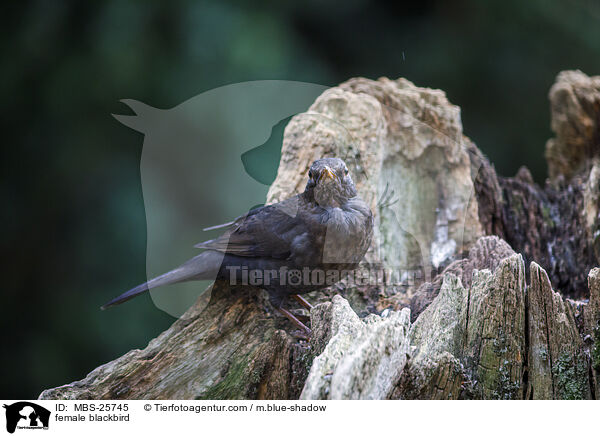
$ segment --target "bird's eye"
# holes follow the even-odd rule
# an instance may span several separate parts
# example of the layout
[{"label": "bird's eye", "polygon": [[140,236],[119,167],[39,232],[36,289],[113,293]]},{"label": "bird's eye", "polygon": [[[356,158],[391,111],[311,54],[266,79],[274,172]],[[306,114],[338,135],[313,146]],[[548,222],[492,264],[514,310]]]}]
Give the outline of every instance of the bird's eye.
[{"label": "bird's eye", "polygon": [[313,178],[313,173],[311,169],[308,174],[309,178],[313,179],[311,178]]},{"label": "bird's eye", "polygon": [[345,168],[344,173],[346,175],[348,175],[349,171],[347,168]]}]

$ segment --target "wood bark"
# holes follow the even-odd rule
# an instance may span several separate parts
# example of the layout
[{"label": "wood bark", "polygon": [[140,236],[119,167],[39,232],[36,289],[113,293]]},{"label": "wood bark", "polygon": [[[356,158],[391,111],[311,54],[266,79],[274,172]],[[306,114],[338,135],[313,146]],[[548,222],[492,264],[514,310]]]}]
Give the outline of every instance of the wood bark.
[{"label": "wood bark", "polygon": [[286,128],[278,176],[269,193],[268,201],[277,201],[301,189],[310,162],[319,157],[335,155],[345,159],[356,180],[358,189],[376,213],[376,239],[364,262],[365,269],[394,269],[406,272],[402,280],[360,284],[345,282],[306,297],[316,305],[309,315],[313,332],[310,343],[290,336],[293,327],[274,313],[263,290],[231,288],[225,283],[216,283],[207,305],[201,300],[143,350],[134,350],[92,371],[85,379],[41,392],[40,399],[166,399],[296,399],[334,398],[379,399],[583,399],[600,398],[600,269],[596,268],[600,258],[600,79],[572,71],[560,73],[550,93],[554,137],[546,143],[550,177],[544,187],[536,185],[525,167],[514,178],[499,177],[490,162],[462,131],[459,108],[449,103],[442,91],[417,87],[404,79],[354,79],[324,92],[306,113],[295,116]]}]

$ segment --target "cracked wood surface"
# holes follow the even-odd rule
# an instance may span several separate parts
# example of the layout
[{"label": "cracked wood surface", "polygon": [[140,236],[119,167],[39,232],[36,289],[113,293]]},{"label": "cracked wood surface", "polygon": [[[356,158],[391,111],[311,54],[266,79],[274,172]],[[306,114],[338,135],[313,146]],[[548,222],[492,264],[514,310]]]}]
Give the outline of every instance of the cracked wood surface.
[{"label": "cracked wood surface", "polygon": [[[526,168],[512,178],[499,177],[490,162],[462,131],[459,108],[449,102],[442,91],[418,87],[404,79],[353,79],[322,94],[306,113],[295,116],[286,128],[278,177],[268,193],[269,202],[294,194],[302,185],[308,165],[314,158],[334,155],[346,159],[362,195],[373,207],[377,226],[374,245],[367,255],[365,266],[374,268],[382,266],[420,272],[422,281],[358,286],[343,282],[327,290],[306,296],[315,306],[310,315],[313,336],[309,344],[291,337],[292,326],[274,314],[262,290],[233,288],[217,282],[208,305],[201,300],[143,350],[134,350],[92,371],[85,379],[41,392],[40,399],[188,399],[399,398],[446,399],[553,399],[600,398],[600,269],[596,268],[600,255],[600,79],[577,72],[562,72],[550,92],[552,128],[556,135],[546,146],[551,178],[543,188],[535,184]],[[377,202],[388,191],[402,201]]]}]

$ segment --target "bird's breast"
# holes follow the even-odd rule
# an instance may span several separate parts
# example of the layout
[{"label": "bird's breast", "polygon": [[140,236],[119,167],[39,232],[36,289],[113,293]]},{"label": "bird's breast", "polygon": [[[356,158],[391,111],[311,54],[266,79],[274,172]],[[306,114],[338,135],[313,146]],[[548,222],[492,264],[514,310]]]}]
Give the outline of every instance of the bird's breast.
[{"label": "bird's breast", "polygon": [[322,262],[326,264],[357,264],[363,257],[370,243],[372,230],[371,218],[370,213],[366,215],[360,211],[350,208],[346,209],[338,208],[332,208],[328,210],[328,217],[325,224],[325,230],[321,236],[320,245],[322,249]]}]

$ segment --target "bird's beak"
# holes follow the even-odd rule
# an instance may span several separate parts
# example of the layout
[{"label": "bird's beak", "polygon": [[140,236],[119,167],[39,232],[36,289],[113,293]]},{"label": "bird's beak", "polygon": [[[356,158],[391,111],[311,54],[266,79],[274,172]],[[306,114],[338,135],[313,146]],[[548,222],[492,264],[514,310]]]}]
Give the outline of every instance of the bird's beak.
[{"label": "bird's beak", "polygon": [[326,167],[321,171],[320,175],[319,180],[320,181],[326,178],[330,179],[334,181],[338,179],[337,175],[328,167]]}]

